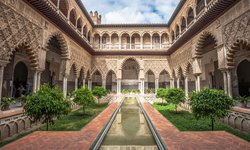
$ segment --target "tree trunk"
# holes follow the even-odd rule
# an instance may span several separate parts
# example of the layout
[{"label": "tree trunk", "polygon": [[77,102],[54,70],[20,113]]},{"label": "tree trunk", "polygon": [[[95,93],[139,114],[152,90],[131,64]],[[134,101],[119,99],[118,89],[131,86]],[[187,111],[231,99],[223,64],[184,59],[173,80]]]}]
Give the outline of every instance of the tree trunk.
[{"label": "tree trunk", "polygon": [[214,130],[214,118],[211,117],[211,119],[212,131]]},{"label": "tree trunk", "polygon": [[48,132],[49,128],[49,121],[50,120],[46,119],[46,129]]}]

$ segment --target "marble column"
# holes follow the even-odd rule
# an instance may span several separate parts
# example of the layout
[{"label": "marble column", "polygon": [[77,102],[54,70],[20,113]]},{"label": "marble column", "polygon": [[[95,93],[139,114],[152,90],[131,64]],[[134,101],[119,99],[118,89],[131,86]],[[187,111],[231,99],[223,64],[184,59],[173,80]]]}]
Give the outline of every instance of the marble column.
[{"label": "marble column", "polygon": [[91,91],[92,89],[92,83],[91,79],[88,79],[88,87]]},{"label": "marble column", "polygon": [[82,87],[85,87],[85,83],[86,85],[85,80],[84,78],[83,80],[82,83],[83,81]]},{"label": "marble column", "polygon": [[223,71],[223,78],[224,86],[224,90],[227,95],[228,92],[228,87],[227,76],[227,72],[225,71]]},{"label": "marble column", "polygon": [[188,97],[188,76],[186,76],[185,79],[185,96]]},{"label": "marble column", "polygon": [[201,75],[197,75],[196,78],[196,92],[199,92],[201,90],[200,86],[201,82],[200,84],[200,79]]},{"label": "marble column", "polygon": [[177,81],[177,88],[180,88],[180,78],[178,76]]},{"label": "marble column", "polygon": [[78,78],[75,78],[75,90],[79,89],[78,88]]},{"label": "marble column", "polygon": [[37,77],[37,90],[41,89],[40,88],[41,80],[41,72],[38,72]]},{"label": "marble column", "polygon": [[106,80],[105,78],[102,82],[102,85],[105,90],[106,88]]},{"label": "marble column", "polygon": [[144,87],[145,89],[144,84],[144,79],[141,79],[141,93],[143,96],[144,92]]},{"label": "marble column", "polygon": [[121,79],[117,79],[117,94],[121,94]]},{"label": "marble column", "polygon": [[155,80],[155,92],[156,94],[159,87],[159,79],[157,77]]},{"label": "marble column", "polygon": [[67,77],[65,75],[63,78],[63,92],[65,99],[67,96]]},{"label": "marble column", "polygon": [[229,69],[227,72],[227,79],[228,83],[227,81],[228,85],[228,96],[231,97],[232,97],[232,85],[231,72]]},{"label": "marble column", "polygon": [[36,92],[37,88],[37,83],[38,71],[36,70],[34,70],[33,79],[33,92]]}]

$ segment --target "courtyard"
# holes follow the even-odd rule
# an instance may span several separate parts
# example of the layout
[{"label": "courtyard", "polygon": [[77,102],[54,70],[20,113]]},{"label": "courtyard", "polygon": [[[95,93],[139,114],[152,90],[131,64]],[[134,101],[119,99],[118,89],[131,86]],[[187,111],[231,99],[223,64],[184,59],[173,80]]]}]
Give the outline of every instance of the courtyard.
[{"label": "courtyard", "polygon": [[1,106],[0,115],[0,149],[100,149],[104,150],[115,149],[214,149],[250,149],[250,44],[250,0],[165,0],[149,1],[137,0],[132,3],[122,0],[113,1],[105,0],[102,4],[97,0],[90,1],[86,0],[0,0],[0,102]]}]

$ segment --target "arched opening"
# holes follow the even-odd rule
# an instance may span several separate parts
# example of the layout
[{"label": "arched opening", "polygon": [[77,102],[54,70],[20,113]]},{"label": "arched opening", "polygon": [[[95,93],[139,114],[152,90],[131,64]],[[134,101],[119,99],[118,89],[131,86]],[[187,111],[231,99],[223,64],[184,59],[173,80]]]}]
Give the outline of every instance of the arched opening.
[{"label": "arched opening", "polygon": [[75,26],[76,26],[76,14],[75,9],[72,9],[70,12],[69,18],[70,17],[69,19],[71,23]]},{"label": "arched opening", "polygon": [[205,0],[197,0],[196,7],[196,14],[198,15],[204,10],[205,6]]},{"label": "arched opening", "polygon": [[145,33],[143,36],[143,49],[151,49],[151,35],[149,33]]},{"label": "arched opening", "polygon": [[[177,71],[177,81],[179,78],[179,88],[184,89],[185,88],[184,85],[185,85],[184,82],[184,76],[181,66]],[[178,80],[177,82],[177,89],[178,87]]]},{"label": "arched opening", "polygon": [[12,128],[12,132],[11,136],[17,134],[18,132],[18,125],[15,121],[15,124],[14,122]]},{"label": "arched opening", "polygon": [[239,94],[240,96],[244,96],[249,97],[250,95],[250,70],[246,68],[250,68],[250,61],[246,60],[244,60],[238,65],[237,70],[238,84]]},{"label": "arched opening", "polygon": [[139,89],[139,69],[140,69],[139,65],[137,61],[131,58],[131,59],[126,60],[123,65],[122,68],[122,89]]},{"label": "arched opening", "polygon": [[188,11],[187,21],[187,25],[190,25],[194,19],[194,12],[192,8],[190,7]]},{"label": "arched opening", "polygon": [[156,90],[154,90],[155,88],[155,74],[150,70],[146,72],[145,77],[145,84],[144,82],[145,86],[145,91],[146,93],[150,93]]},{"label": "arched opening", "polygon": [[25,63],[21,62],[19,62],[15,65],[14,72],[14,84],[13,97],[18,98],[24,96],[24,95],[28,95],[31,91],[31,90],[28,86],[27,88],[28,74],[28,68]]},{"label": "arched opening", "polygon": [[162,48],[166,48],[169,47],[169,37],[167,33],[163,33],[161,37]]},{"label": "arched opening", "polygon": [[110,37],[109,34],[106,33],[102,35],[102,49],[108,49],[110,45],[109,46],[110,41]]},{"label": "arched opening", "polygon": [[100,49],[100,35],[96,33],[95,35],[94,33],[94,48],[96,49]]},{"label": "arched opening", "polygon": [[117,33],[113,33],[111,36],[111,45],[112,43],[111,49],[119,49],[119,37]]},{"label": "arched opening", "polygon": [[200,38],[199,42],[200,41],[198,46],[199,48],[196,53],[200,55],[201,57],[202,74],[201,79],[201,87],[207,87],[217,89],[223,89],[223,75],[221,71],[219,70],[218,55],[216,48],[215,48],[217,44],[215,39],[210,33],[206,33]]},{"label": "arched opening", "polygon": [[152,36],[152,39],[153,49],[159,49],[160,47],[160,35],[158,33],[154,33]]},{"label": "arched opening", "polygon": [[82,29],[83,23],[81,18],[80,17],[77,21],[77,27],[78,31],[82,33]]},{"label": "arched opening", "polygon": [[77,71],[76,66],[74,63],[71,67],[70,72],[68,79],[67,86],[67,91],[70,92],[74,91],[76,87],[76,82],[75,82],[77,78]]},{"label": "arched opening", "polygon": [[83,28],[83,35],[86,39],[87,37],[88,30],[86,24]]},{"label": "arched opening", "polygon": [[181,32],[183,32],[186,28],[186,21],[185,17],[182,17],[181,22]]},{"label": "arched opening", "polygon": [[117,78],[115,72],[111,70],[111,71],[108,72],[106,79],[106,89],[112,92],[115,92],[117,88]]},{"label": "arched opening", "polygon": [[188,80],[188,92],[191,92],[196,90],[196,79],[193,73],[193,69],[191,64],[188,64],[187,68],[186,69],[186,73]]},{"label": "arched opening", "polygon": [[130,49],[130,41],[131,43],[130,39],[130,35],[128,33],[124,33],[123,35],[122,33],[121,40],[121,48],[124,49]]},{"label": "arched opening", "polygon": [[98,70],[96,71],[95,72],[92,76],[92,89],[93,89],[97,86],[102,86],[102,78],[101,74]]},{"label": "arched opening", "polygon": [[164,70],[160,73],[159,78],[159,88],[170,88],[170,77],[169,73],[165,70]]},{"label": "arched opening", "polygon": [[175,34],[173,30],[171,32],[172,39],[172,43],[175,39]]},{"label": "arched opening", "polygon": [[176,31],[175,29],[176,37],[178,37],[180,33],[179,25],[176,25]]},{"label": "arched opening", "polygon": [[79,74],[78,83],[78,88],[85,86],[86,85],[82,85],[84,84],[83,80],[84,82],[84,71],[83,67],[82,67]]},{"label": "arched opening", "polygon": [[91,41],[91,32],[89,31],[87,37],[87,39],[90,43]]},{"label": "arched opening", "polygon": [[67,0],[60,0],[59,7],[59,9],[66,18],[68,14],[69,6]]},{"label": "arched opening", "polygon": [[141,49],[141,39],[139,34],[138,33],[134,33],[131,38],[132,39],[131,46],[132,49]]},{"label": "arched opening", "polygon": [[61,88],[62,90],[62,85],[63,85],[62,81],[60,78],[60,68],[62,67],[61,65],[63,53],[62,54],[62,50],[63,52],[60,39],[57,35],[53,35],[49,40],[47,48],[48,50],[46,54],[46,58],[45,69],[42,73],[41,76],[41,84],[46,84],[50,86],[51,87],[57,86]]}]

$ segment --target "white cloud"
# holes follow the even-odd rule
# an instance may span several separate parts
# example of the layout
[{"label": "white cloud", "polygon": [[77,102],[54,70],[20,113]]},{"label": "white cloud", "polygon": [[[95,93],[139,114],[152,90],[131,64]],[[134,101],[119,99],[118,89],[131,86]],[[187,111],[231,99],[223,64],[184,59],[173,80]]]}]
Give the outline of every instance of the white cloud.
[{"label": "white cloud", "polygon": [[112,23],[167,23],[173,12],[180,0],[82,0],[83,3],[88,11],[98,11],[102,16],[102,22],[107,24]]}]

